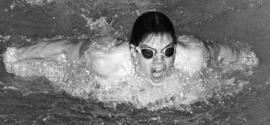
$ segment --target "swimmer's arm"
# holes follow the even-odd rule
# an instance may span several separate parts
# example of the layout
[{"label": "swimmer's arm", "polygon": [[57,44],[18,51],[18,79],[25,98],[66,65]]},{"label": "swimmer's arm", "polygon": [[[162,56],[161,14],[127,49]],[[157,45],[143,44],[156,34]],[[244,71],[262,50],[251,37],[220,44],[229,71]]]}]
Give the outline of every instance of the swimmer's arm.
[{"label": "swimmer's arm", "polygon": [[238,47],[236,45],[232,44],[224,43],[220,43],[208,41],[202,41],[198,39],[197,39],[193,36],[188,35],[185,35],[178,37],[178,42],[179,40],[181,45],[182,43],[182,45],[193,49],[193,50],[197,50],[198,48],[196,47],[204,47],[199,49],[203,50],[207,50],[203,52],[206,52],[209,58],[208,63],[209,61],[209,65],[223,65],[236,63],[240,61],[240,51]]},{"label": "swimmer's arm", "polygon": [[232,44],[233,45],[228,44],[218,43],[210,42],[212,43],[206,43],[206,45],[209,51],[210,55],[210,61],[215,62],[215,64],[221,65],[234,64],[239,62],[240,60],[240,51],[236,46]]},{"label": "swimmer's arm", "polygon": [[40,42],[34,45],[24,47],[20,48],[17,49],[16,58],[17,56],[17,61],[20,61],[32,59],[42,59],[54,61],[60,61],[60,56],[64,55],[66,59],[71,60],[75,60],[80,58],[81,54],[81,50],[85,44],[85,41],[75,42],[66,40],[62,40],[60,41],[52,41],[54,42],[48,41]]}]

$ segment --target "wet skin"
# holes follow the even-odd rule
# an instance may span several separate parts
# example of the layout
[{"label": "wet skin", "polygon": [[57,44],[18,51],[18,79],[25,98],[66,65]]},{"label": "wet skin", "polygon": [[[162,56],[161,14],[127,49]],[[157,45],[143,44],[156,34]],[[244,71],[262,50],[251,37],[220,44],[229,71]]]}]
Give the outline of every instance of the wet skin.
[{"label": "wet skin", "polygon": [[168,34],[149,34],[139,45],[138,47],[143,48],[150,48],[156,50],[157,52],[152,58],[148,59],[147,59],[139,52],[133,47],[131,49],[131,53],[135,61],[137,61],[139,70],[140,70],[139,73],[144,76],[150,80],[151,84],[155,85],[159,85],[164,81],[166,77],[169,73],[170,69],[173,67],[175,59],[175,52],[172,57],[167,57],[160,52],[165,48],[171,45],[173,45],[173,41],[172,37]]}]

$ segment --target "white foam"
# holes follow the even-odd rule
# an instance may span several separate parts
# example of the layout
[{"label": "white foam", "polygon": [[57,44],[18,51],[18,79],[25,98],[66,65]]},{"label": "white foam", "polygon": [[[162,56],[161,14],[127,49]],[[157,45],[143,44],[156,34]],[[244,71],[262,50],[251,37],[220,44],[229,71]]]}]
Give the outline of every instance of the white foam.
[{"label": "white foam", "polygon": [[[12,60],[16,59],[16,53],[14,56],[15,48],[8,48],[8,49],[4,56],[5,64],[7,71],[23,77],[36,75],[37,76],[45,76],[52,81],[54,85],[64,90],[74,96],[78,96],[84,98],[95,98],[102,102],[119,103],[130,103],[139,108],[147,108],[152,110],[159,109],[166,107],[171,107],[182,108],[181,105],[188,105],[194,102],[208,99],[215,92],[217,92],[229,86],[233,86],[231,91],[235,90],[239,91],[243,85],[247,83],[246,81],[236,80],[232,78],[228,79],[221,79],[220,72],[209,69],[203,73],[200,70],[206,66],[205,54],[203,49],[199,49],[200,44],[191,49],[192,51],[179,47],[177,48],[177,52],[175,65],[176,69],[172,71],[172,75],[168,77],[158,86],[151,85],[148,80],[140,77],[135,74],[127,43],[116,47],[104,49],[92,48],[97,46],[93,45],[90,49],[86,51],[84,56],[79,61],[75,61],[68,64],[58,63],[41,60],[28,60],[21,62],[15,64]],[[254,61],[244,61],[245,64],[257,64],[256,57],[252,52],[250,56],[243,56],[243,59],[251,59]],[[239,85],[239,87],[235,87],[232,85]]]}]

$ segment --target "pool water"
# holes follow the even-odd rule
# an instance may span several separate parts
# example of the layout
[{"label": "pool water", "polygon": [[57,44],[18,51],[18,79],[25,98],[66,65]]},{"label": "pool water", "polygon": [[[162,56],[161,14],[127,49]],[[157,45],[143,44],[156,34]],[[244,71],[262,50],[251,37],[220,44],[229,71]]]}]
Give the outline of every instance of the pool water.
[{"label": "pool water", "polygon": [[[172,0],[168,1],[158,0],[153,1],[139,0],[123,0],[115,1],[97,0],[60,0],[56,1],[52,0],[2,0],[0,3],[0,53],[4,52],[7,47],[12,46],[16,47],[28,45],[36,43],[37,39],[56,39],[60,38],[79,39],[85,39],[89,38],[97,32],[93,28],[92,21],[104,17],[116,30],[113,34],[123,39],[128,39],[132,24],[140,13],[150,10],[158,10],[169,16],[175,25],[178,35],[185,34],[191,34],[203,40],[225,42],[238,41],[249,44],[260,60],[260,64],[253,70],[253,75],[247,78],[249,84],[245,85],[241,91],[236,94],[227,95],[221,97],[217,95],[205,102],[198,102],[191,105],[191,110],[187,111],[168,109],[164,109],[155,111],[151,111],[144,109],[138,109],[126,104],[122,104],[112,108],[105,104],[89,99],[83,99],[71,96],[62,91],[56,91],[47,79],[42,77],[34,78],[20,78],[6,72],[2,60],[0,64],[0,124],[16,124],[20,125],[39,124],[142,124],[170,124],[193,125],[266,125],[270,124],[270,70],[270,52],[269,48],[270,32],[269,17],[270,5],[268,1],[260,0],[207,0],[203,1],[193,0]],[[242,77],[238,74],[232,74],[237,76]]]}]

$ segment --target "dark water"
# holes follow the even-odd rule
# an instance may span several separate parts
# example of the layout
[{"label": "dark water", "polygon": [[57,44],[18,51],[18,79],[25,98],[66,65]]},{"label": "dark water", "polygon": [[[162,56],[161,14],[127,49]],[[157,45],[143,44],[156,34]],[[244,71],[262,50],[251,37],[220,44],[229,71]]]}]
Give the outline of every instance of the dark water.
[{"label": "dark water", "polygon": [[26,125],[76,124],[168,124],[191,125],[270,125],[270,51],[270,20],[270,5],[268,1],[264,0],[167,0],[169,1],[161,0],[150,1],[138,0],[121,0],[115,1],[97,0],[63,0],[43,2],[33,2],[30,0],[0,0],[0,52],[2,53],[9,46],[22,46],[36,43],[36,39],[51,38],[68,38],[75,39],[92,37],[90,36],[96,33],[86,26],[87,22],[82,15],[96,19],[103,16],[115,29],[117,37],[118,36],[126,40],[132,25],[139,13],[149,10],[158,10],[163,12],[172,19],[178,34],[192,34],[203,40],[207,40],[225,42],[232,40],[238,40],[252,45],[253,49],[257,54],[260,60],[259,66],[254,69],[254,74],[248,79],[250,83],[239,93],[235,95],[230,95],[218,99],[216,98],[210,99],[208,103],[204,102],[199,102],[191,105],[192,112],[179,111],[172,109],[165,109],[157,111],[148,111],[145,109],[135,109],[128,105],[119,105],[115,108],[111,108],[101,103],[91,100],[87,100],[74,97],[68,95],[63,92],[54,90],[49,81],[44,78],[25,79],[16,77],[11,74],[6,73],[2,60],[0,64],[0,124],[7,125],[9,124]]}]

